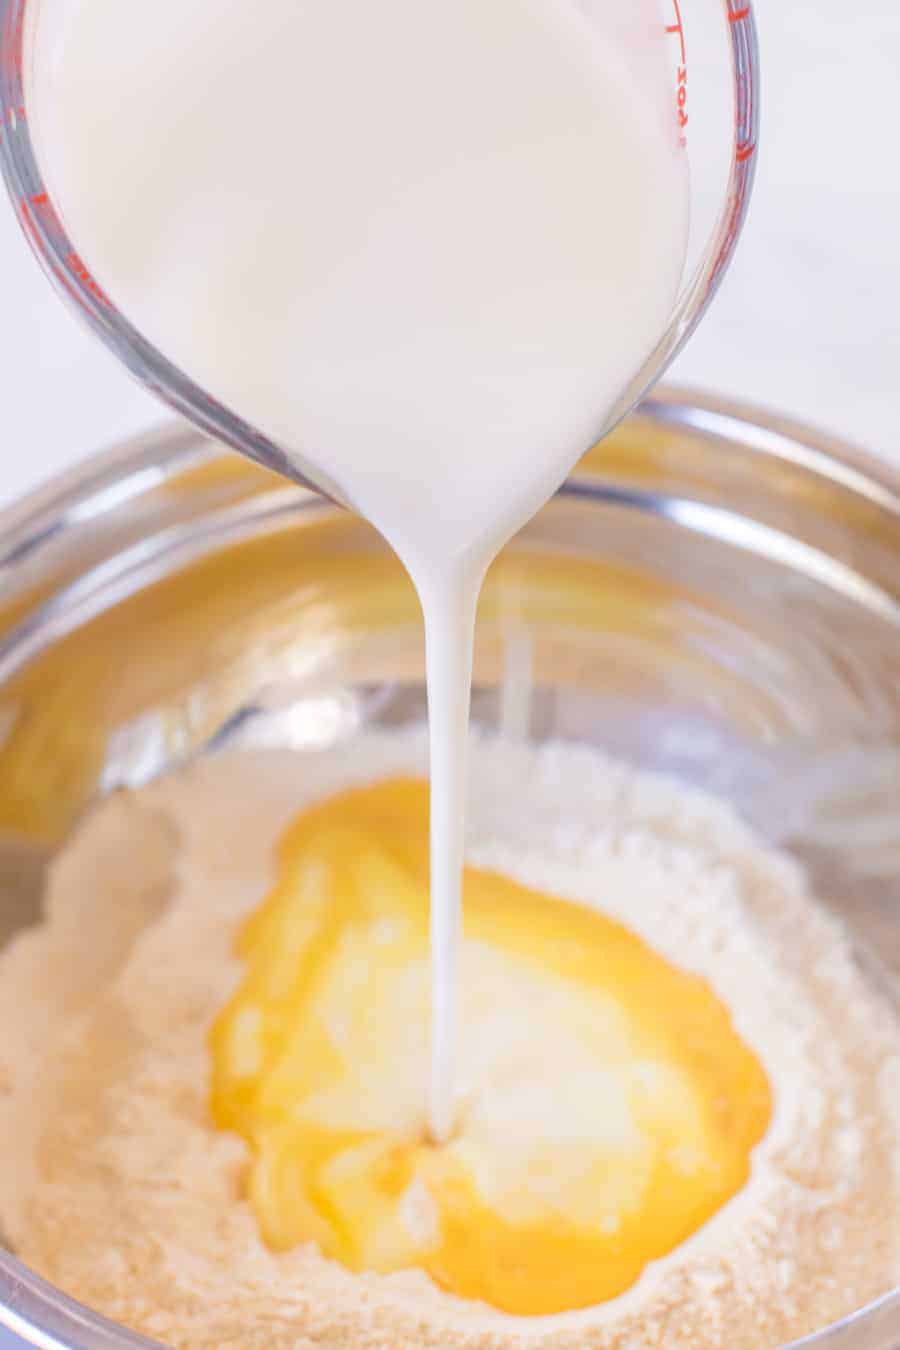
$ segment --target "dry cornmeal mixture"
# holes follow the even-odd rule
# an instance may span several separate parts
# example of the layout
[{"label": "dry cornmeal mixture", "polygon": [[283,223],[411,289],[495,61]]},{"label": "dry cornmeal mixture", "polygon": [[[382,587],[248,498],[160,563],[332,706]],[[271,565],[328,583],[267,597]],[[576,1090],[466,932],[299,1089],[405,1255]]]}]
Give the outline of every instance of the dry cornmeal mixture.
[{"label": "dry cornmeal mixture", "polygon": [[[356,1275],[309,1245],[276,1254],[264,1245],[245,1193],[249,1154],[242,1138],[216,1130],[210,1117],[209,1029],[243,978],[235,934],[272,885],[274,844],[299,808],[350,785],[424,769],[424,740],[418,735],[369,738],[315,757],[272,751],[226,756],[103,804],[85,821],[53,869],[45,922],[0,955],[0,1222],[27,1263],[85,1303],[157,1340],[179,1347],[327,1350],[456,1346],[492,1350],[632,1350],[650,1346],[760,1350],[815,1330],[900,1282],[900,1020],[860,974],[842,930],[809,896],[799,870],[764,847],[720,804],[661,778],[635,772],[584,749],[474,744],[469,855],[473,863],[600,910],[628,927],[673,965],[707,979],[769,1077],[775,1110],[745,1188],[689,1240],[647,1269],[630,1291],[592,1310],[519,1319],[441,1292],[422,1271]],[[536,1063],[552,1052],[534,1031]]]}]

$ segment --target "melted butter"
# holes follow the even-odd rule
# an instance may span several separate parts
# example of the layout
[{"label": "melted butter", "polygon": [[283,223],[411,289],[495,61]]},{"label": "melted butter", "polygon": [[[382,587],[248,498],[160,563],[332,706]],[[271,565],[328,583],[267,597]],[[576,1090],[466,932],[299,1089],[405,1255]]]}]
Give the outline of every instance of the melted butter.
[{"label": "melted butter", "polygon": [[266,1243],[279,1251],[313,1240],[326,1255],[359,1272],[423,1268],[444,1289],[515,1314],[538,1315],[587,1306],[614,1297],[709,1219],[748,1180],[751,1151],[767,1129],[772,1103],[764,1070],[733,1029],[727,1010],[705,982],[670,965],[627,929],[582,906],[532,890],[492,872],[466,868],[460,1047],[461,1079],[457,1128],[448,1143],[435,1147],[426,1138],[425,1091],[429,1068],[428,791],[424,782],[395,780],[341,794],[303,813],[280,840],[276,885],[239,935],[245,978],[212,1029],[212,1107],[217,1126],[241,1133],[253,1151],[248,1193]]}]

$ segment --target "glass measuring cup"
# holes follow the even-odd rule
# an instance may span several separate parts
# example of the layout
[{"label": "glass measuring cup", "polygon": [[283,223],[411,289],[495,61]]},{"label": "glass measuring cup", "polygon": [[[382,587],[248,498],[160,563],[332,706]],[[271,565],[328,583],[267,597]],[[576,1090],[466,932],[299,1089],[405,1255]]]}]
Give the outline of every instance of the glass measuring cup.
[{"label": "glass measuring cup", "polygon": [[[751,6],[736,0],[647,0],[643,7],[622,6],[623,23],[646,12],[667,42],[673,116],[691,159],[691,231],[683,283],[666,327],[653,350],[592,439],[598,439],[620,420],[665,369],[702,317],[728,265],[744,221],[754,173],[758,114],[758,59]],[[306,477],[284,450],[192,381],[130,323],[100,287],[65,228],[45,183],[30,131],[28,80],[29,34],[38,7],[52,0],[0,0],[0,165],[21,224],[38,259],[67,301],[138,379],[169,406],[211,434],[273,470],[336,496],[320,475],[305,467]],[[588,15],[595,0],[579,0]]]}]

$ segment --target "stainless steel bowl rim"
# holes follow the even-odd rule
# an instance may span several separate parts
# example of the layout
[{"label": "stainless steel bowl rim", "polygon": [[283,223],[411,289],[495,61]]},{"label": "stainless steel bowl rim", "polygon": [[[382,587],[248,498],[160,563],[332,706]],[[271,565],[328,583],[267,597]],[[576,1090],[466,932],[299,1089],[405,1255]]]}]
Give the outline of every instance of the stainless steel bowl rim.
[{"label": "stainless steel bowl rim", "polygon": [[[15,570],[75,526],[83,526],[183,472],[218,458],[224,449],[185,424],[169,422],[91,456],[62,475],[0,511],[0,593]],[[824,477],[886,509],[900,521],[900,471],[873,454],[823,432],[751,406],[688,389],[659,388],[639,405],[636,414],[658,425],[734,443],[761,456],[781,460]],[[0,1324],[42,1350],[151,1350],[157,1343],[120,1327],[72,1299],[0,1249]],[[899,1288],[837,1323],[781,1348],[785,1350],[889,1350],[900,1345],[896,1330],[900,1320]],[[302,488],[273,489],[279,500],[283,493],[296,506],[298,496],[308,496],[311,506],[320,500]],[[579,491],[577,476],[568,484],[569,491]]]},{"label": "stainless steel bowl rim", "polygon": [[[0,574],[76,523],[82,523],[191,467],[218,457],[225,448],[188,425],[170,420],[80,460],[75,466],[0,510]],[[895,467],[870,451],[818,429],[739,401],[722,399],[692,389],[663,386],[639,404],[634,414],[670,426],[739,443],[763,456],[779,458],[818,473],[900,514],[900,466]],[[304,489],[289,488],[296,497]]]}]

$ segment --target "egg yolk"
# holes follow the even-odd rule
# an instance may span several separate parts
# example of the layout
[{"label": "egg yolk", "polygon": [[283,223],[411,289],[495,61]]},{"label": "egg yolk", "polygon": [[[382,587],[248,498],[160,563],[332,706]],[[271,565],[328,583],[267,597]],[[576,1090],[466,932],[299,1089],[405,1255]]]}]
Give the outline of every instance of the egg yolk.
[{"label": "egg yolk", "polygon": [[426,783],[405,778],[347,791],[303,812],[279,841],[276,884],[238,936],[245,977],[211,1029],[212,1111],[217,1127],[238,1132],[249,1145],[248,1195],[266,1244],[278,1251],[309,1243],[356,1272],[423,1268],[442,1289],[519,1316],[547,1314],[598,1304],[625,1291],[645,1270],[702,1226],[748,1179],[752,1149],[768,1129],[772,1100],[764,1069],[732,1027],[728,1011],[705,981],[668,963],[629,930],[592,909],[524,886],[494,872],[468,867],[465,872],[457,1129],[447,1144],[430,1143],[424,1120],[430,1036],[430,970],[428,912],[428,792]]}]

